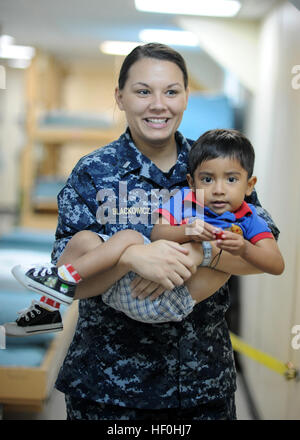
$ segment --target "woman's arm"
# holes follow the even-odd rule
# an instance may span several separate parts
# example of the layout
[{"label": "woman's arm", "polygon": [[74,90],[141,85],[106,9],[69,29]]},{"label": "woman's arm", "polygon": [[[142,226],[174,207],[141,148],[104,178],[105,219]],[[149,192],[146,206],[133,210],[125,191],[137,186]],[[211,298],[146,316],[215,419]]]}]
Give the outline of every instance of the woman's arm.
[{"label": "woman's arm", "polygon": [[173,241],[159,240],[147,245],[138,245],[130,246],[122,255],[118,263],[126,272],[133,271],[137,273],[141,277],[158,284],[168,290],[172,289],[176,286],[182,285],[192,274],[196,272],[196,266],[193,261],[189,256],[189,251],[181,245]]},{"label": "woman's arm", "polygon": [[149,283],[155,284],[156,288],[161,285],[158,292],[161,294],[164,290],[169,290],[184,283],[192,274],[196,272],[196,267],[189,256],[189,250],[184,248],[180,244],[163,240],[146,245],[133,245],[127,248],[117,263],[113,268],[82,281],[76,289],[75,299],[80,299],[93,297],[102,294],[127,273],[131,270],[138,274],[146,281],[146,285],[149,290]]},{"label": "woman's arm", "polygon": [[104,233],[104,227],[101,232],[96,216],[98,206],[97,199],[97,194],[91,177],[84,169],[80,160],[72,172],[66,184],[57,196],[58,208],[58,222],[55,237],[56,239],[54,243],[51,259],[53,264],[57,263],[69,240],[78,232],[84,230],[90,230],[96,232],[100,232]]}]

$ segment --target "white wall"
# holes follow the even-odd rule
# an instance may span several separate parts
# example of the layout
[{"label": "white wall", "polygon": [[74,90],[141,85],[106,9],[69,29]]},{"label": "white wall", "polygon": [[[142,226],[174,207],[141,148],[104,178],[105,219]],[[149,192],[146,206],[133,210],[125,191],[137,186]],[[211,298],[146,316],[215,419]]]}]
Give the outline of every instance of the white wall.
[{"label": "white wall", "polygon": [[[180,19],[179,23],[184,29],[195,32],[198,36],[201,45],[215,61],[237,77],[242,84],[253,94],[248,110],[247,133],[256,150],[256,173],[258,177],[257,189],[261,203],[272,215],[281,232],[279,244],[285,259],[286,267],[284,274],[279,277],[268,275],[242,277],[241,307],[242,311],[242,336],[245,341],[284,362],[291,361],[300,368],[300,350],[291,349],[292,331],[293,325],[300,325],[300,150],[299,146],[300,134],[300,79],[294,78],[294,84],[299,85],[299,89],[292,87],[292,67],[300,64],[300,11],[289,2],[284,0],[278,0],[277,6],[260,22],[253,23],[240,20],[193,18]],[[267,419],[300,419],[300,382],[287,382],[282,376],[247,358],[242,357],[246,377],[261,417]]]},{"label": "white wall", "polygon": [[[300,367],[300,351],[291,348],[291,330],[294,324],[300,324],[300,282],[299,278],[300,250],[300,231],[299,227],[300,213],[300,151],[299,147],[300,131],[300,91],[293,88],[291,71],[294,65],[300,64],[300,12],[288,2],[274,9],[261,25],[259,45],[259,71],[257,89],[252,108],[252,116],[247,133],[255,145],[257,158],[256,173],[259,178],[257,188],[261,202],[271,213],[281,232],[279,244],[285,258],[286,266],[284,274],[279,277],[264,275],[242,278],[242,335],[248,342],[283,361],[291,360]],[[243,363],[247,379],[262,418],[273,419],[300,419],[300,383],[288,382],[279,375],[245,358]]]},{"label": "white wall", "polygon": [[182,27],[196,34],[198,38],[200,46],[221,66],[227,70],[234,72],[239,80],[251,91],[255,91],[257,80],[257,58],[258,30],[259,26],[257,22],[246,20],[203,18],[196,18],[187,17],[177,19],[178,24]]}]

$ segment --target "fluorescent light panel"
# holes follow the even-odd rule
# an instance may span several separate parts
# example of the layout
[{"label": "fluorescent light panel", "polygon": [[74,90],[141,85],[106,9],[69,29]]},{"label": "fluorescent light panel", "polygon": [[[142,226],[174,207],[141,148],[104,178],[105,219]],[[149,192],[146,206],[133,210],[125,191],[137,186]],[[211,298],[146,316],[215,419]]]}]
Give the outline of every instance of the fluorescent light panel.
[{"label": "fluorescent light panel", "polygon": [[14,68],[21,69],[25,69],[29,67],[31,62],[31,60],[27,59],[10,59],[7,63],[8,66]]},{"label": "fluorescent light panel", "polygon": [[104,53],[112,55],[126,55],[130,53],[135,47],[141,44],[140,42],[117,41],[104,41],[104,42],[100,44],[100,50]]},{"label": "fluorescent light panel", "polygon": [[183,46],[189,46],[194,47],[198,46],[198,39],[196,35],[191,32],[183,31],[168,30],[152,29],[143,29],[139,34],[139,38],[144,42],[158,42],[170,45]]},{"label": "fluorescent light panel", "polygon": [[4,34],[0,36],[0,47],[2,46],[13,45],[15,41],[15,39],[11,36]]},{"label": "fluorescent light panel", "polygon": [[[3,59],[13,60],[22,62],[29,61],[32,59],[35,53],[35,48],[28,46],[14,45],[14,38],[8,35],[0,35],[0,58]],[[27,63],[23,63],[24,66]]]},{"label": "fluorescent light panel", "polygon": [[223,17],[231,17],[237,14],[241,6],[240,2],[236,0],[135,0],[135,8],[140,11],[159,13],[187,15],[197,15]]},{"label": "fluorescent light panel", "polygon": [[0,47],[0,58],[10,59],[29,60],[33,57],[35,52],[34,48],[28,46],[12,45],[7,45],[9,46],[4,46]]}]

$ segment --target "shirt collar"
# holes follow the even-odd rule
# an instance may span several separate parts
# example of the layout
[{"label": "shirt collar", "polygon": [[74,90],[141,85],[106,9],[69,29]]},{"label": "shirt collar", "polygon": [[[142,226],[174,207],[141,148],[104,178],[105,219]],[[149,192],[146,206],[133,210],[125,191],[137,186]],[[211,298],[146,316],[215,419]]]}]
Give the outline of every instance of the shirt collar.
[{"label": "shirt collar", "polygon": [[247,204],[244,200],[242,204],[233,214],[235,215],[236,219],[238,219],[248,215],[251,215],[252,213],[252,211],[248,204]]}]

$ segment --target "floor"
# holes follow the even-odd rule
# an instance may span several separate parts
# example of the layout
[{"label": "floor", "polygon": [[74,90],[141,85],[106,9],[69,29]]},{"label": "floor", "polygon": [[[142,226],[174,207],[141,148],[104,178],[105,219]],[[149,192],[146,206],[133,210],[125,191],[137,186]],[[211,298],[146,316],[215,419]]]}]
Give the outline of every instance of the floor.
[{"label": "floor", "polygon": [[[55,389],[54,389],[42,412],[33,414],[34,413],[6,413],[4,410],[3,420],[66,420],[66,411],[65,407],[64,394]],[[238,374],[237,383],[236,402],[237,412],[237,416],[238,420],[253,420],[247,399],[244,387],[243,382],[240,376]]]}]

